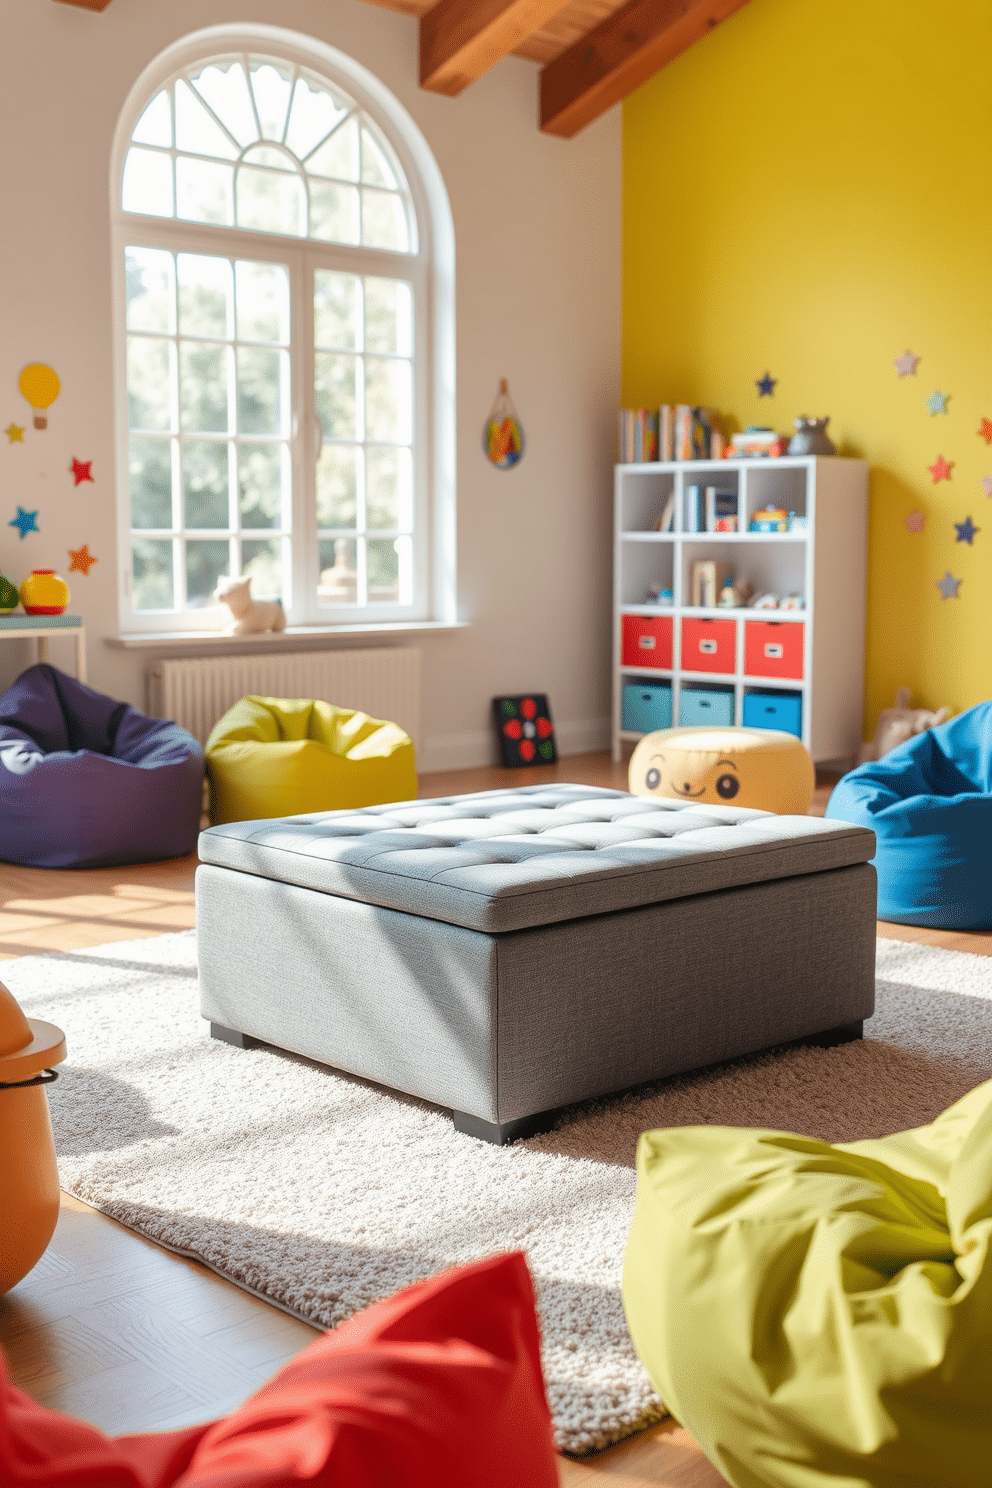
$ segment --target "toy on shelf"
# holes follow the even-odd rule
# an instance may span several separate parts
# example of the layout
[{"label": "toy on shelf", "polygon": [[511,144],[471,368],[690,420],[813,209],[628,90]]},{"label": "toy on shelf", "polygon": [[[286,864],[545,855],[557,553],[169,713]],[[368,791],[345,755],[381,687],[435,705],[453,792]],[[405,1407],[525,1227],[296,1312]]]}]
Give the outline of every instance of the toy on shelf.
[{"label": "toy on shelf", "polygon": [[9,578],[0,573],[0,614],[11,614],[17,609],[19,598],[17,589]]},{"label": "toy on shelf", "polygon": [[647,603],[665,606],[670,606],[674,604],[674,590],[669,586],[651,585],[647,592]]},{"label": "toy on shelf", "polygon": [[779,599],[778,595],[769,592],[762,595],[755,599],[752,607],[760,610],[775,609],[779,608]]},{"label": "toy on shelf", "polygon": [[788,450],[789,455],[802,455],[829,456],[836,454],[836,448],[825,431],[830,417],[816,418],[800,416],[793,420],[796,432],[789,441]]},{"label": "toy on shelf", "polygon": [[910,707],[911,693],[908,687],[900,687],[897,692],[895,706],[882,710],[878,719],[873,740],[862,745],[859,755],[859,764],[878,760],[912,737],[940,724],[951,716],[951,707],[944,706],[936,711]]},{"label": "toy on shelf", "polygon": [[717,607],[728,608],[747,607],[754,593],[754,586],[746,580],[734,580],[732,576],[727,576],[717,598]]},{"label": "toy on shelf", "polygon": [[20,599],[26,613],[32,615],[58,615],[64,613],[71,597],[69,586],[54,569],[34,569],[20,586]]},{"label": "toy on shelf", "polygon": [[755,511],[750,518],[748,525],[748,532],[764,534],[778,532],[787,532],[789,527],[789,513],[780,508],[774,508],[769,506]]},{"label": "toy on shelf", "polygon": [[808,530],[808,520],[805,513],[798,513],[791,511],[788,514],[788,531],[793,532],[800,531],[804,532]]},{"label": "toy on shelf", "polygon": [[725,458],[777,458],[785,454],[788,446],[788,439],[769,427],[759,426],[749,426],[743,431],[732,435],[731,440],[723,452]]},{"label": "toy on shelf", "polygon": [[234,634],[248,634],[284,630],[286,626],[286,617],[280,600],[256,600],[251,595],[251,581],[248,577],[240,579],[222,579],[215,590],[215,599],[228,606],[231,611],[231,621],[228,627]]},{"label": "toy on shelf", "polygon": [[798,593],[791,593],[784,596],[780,599],[778,608],[782,610],[802,610],[805,606],[805,602],[803,596]]}]

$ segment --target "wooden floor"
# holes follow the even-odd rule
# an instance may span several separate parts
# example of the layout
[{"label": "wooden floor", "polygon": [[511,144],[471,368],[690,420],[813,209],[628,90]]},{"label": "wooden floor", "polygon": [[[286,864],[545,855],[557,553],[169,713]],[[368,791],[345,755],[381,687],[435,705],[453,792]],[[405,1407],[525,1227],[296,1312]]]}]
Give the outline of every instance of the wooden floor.
[{"label": "wooden floor", "polygon": [[[54,1240],[35,1270],[0,1302],[0,1339],[14,1380],[38,1400],[115,1433],[162,1429],[211,1418],[240,1402],[315,1337],[314,1330],[216,1276],[197,1263],[173,1255],[66,1195]],[[75,871],[21,869],[0,863],[0,959],[155,935],[193,927],[193,858],[126,869]],[[719,1488],[723,1481],[684,1431],[669,1421],[589,1460],[561,1462],[561,1482],[569,1488],[594,1488],[594,1478],[633,1488]],[[421,779],[421,796],[561,780],[626,789],[626,768],[599,754],[571,757],[554,766],[510,771],[495,768],[430,775]],[[879,924],[879,934],[992,955],[992,935],[923,931]],[[812,810],[822,815],[830,786],[819,787]]]}]

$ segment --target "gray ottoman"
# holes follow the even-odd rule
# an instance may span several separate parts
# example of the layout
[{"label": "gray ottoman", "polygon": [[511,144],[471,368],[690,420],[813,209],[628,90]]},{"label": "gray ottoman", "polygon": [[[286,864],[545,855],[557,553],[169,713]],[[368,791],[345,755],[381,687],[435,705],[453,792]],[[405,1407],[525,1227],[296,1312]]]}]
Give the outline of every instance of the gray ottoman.
[{"label": "gray ottoman", "polygon": [[196,886],[201,1008],[215,1036],[243,1045],[267,1042],[452,1109],[457,1129],[500,1143],[544,1128],[558,1107],[800,1038],[834,1041],[858,1036],[874,1005],[875,886],[873,833],[841,822],[645,798],[577,785],[550,785],[218,826],[202,833]]}]

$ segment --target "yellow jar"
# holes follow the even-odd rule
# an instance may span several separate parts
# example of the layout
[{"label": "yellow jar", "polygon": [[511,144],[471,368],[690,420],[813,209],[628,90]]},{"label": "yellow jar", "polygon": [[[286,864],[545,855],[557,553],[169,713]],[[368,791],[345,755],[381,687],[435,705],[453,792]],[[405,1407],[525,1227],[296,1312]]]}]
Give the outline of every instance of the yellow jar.
[{"label": "yellow jar", "polygon": [[22,583],[19,591],[21,602],[26,613],[37,615],[50,615],[63,614],[71,598],[68,584],[52,569],[35,569]]},{"label": "yellow jar", "polygon": [[27,1018],[8,989],[0,982],[0,1150],[5,1154],[0,1174],[0,1295],[10,1290],[32,1269],[47,1248],[58,1218],[60,1194],[56,1156],[44,1083],[47,1071],[66,1057],[64,1034],[54,1024]]}]

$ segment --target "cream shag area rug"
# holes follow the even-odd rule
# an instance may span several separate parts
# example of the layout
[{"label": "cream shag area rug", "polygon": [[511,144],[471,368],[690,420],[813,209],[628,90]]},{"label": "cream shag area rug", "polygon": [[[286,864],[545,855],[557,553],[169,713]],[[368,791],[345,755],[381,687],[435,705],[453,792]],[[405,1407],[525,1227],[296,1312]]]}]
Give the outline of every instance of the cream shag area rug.
[{"label": "cream shag area rug", "polygon": [[665,1415],[628,1339],[620,1293],[622,1258],[634,1200],[635,1140],[646,1127],[709,1123],[772,1127],[838,1141],[877,1136],[926,1122],[992,1073],[992,960],[905,943],[878,941],[878,1010],[862,1042],[829,1050],[788,1048],[570,1110],[553,1133],[500,1150],[454,1132],[449,1117],[430,1106],[271,1050],[239,1051],[211,1039],[198,1011],[194,934],[187,933],[6,962],[0,973],[29,1015],[50,1019],[66,1031],[69,1056],[49,1096],[64,1188],[128,1226],[178,1252],[199,1258],[219,1273],[312,1323],[331,1328],[373,1301],[451,1264],[519,1245],[526,1251],[538,1293],[548,1391],[561,1450],[580,1455],[604,1448]]}]

